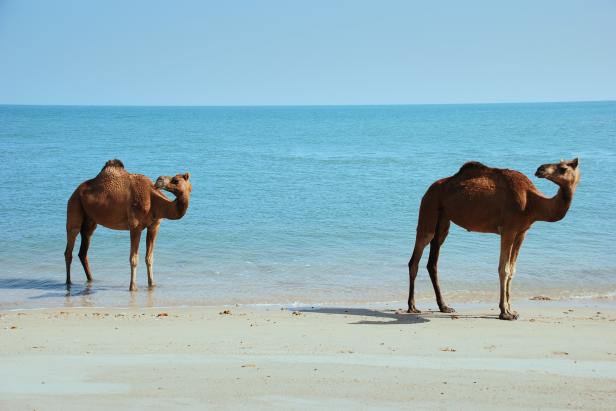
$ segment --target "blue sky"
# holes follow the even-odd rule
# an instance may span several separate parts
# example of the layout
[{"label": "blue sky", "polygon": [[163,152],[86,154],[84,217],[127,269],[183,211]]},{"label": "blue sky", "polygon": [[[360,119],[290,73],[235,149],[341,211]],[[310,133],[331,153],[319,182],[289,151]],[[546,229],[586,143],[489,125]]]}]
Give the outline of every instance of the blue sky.
[{"label": "blue sky", "polygon": [[616,100],[616,1],[375,1],[267,1],[132,1],[0,0],[0,104],[268,105],[303,104],[382,104],[605,100]]}]

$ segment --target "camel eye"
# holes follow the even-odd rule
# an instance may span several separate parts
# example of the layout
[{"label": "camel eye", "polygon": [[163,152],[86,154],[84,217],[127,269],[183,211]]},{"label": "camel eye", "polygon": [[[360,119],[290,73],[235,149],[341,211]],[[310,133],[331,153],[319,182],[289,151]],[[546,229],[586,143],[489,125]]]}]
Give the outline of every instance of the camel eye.
[{"label": "camel eye", "polygon": [[173,178],[171,181],[171,183],[175,184],[179,183],[178,182],[177,178]]},{"label": "camel eye", "polygon": [[558,167],[558,172],[561,174],[563,174],[567,171],[566,167],[564,167],[560,166],[562,167]]}]

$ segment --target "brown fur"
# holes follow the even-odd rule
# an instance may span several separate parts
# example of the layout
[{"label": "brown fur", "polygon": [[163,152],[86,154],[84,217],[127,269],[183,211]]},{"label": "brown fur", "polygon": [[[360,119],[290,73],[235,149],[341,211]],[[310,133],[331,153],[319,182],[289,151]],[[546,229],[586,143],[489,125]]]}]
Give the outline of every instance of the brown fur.
[{"label": "brown fur", "polygon": [[[147,229],[146,260],[149,287],[153,287],[153,250],[158,230],[162,218],[179,219],[185,214],[189,204],[191,186],[188,173],[171,177],[160,176],[155,186],[150,179],[144,175],[127,173],[121,160],[109,160],[97,176],[80,184],[69,199],[67,207],[67,244],[65,252],[66,270],[66,284],[71,285],[70,269],[73,249],[77,235],[81,233],[81,242],[79,257],[84,269],[88,281],[92,281],[92,277],[87,254],[93,232],[99,224],[110,229],[130,231],[131,243],[130,261],[131,267],[130,291],[136,290],[136,273],[139,244],[142,230]],[[177,197],[174,201],[169,200],[159,189],[161,188],[171,192]]]},{"label": "brown fur", "polygon": [[558,194],[552,198],[545,197],[524,174],[513,170],[488,167],[478,162],[469,162],[463,165],[455,175],[439,180],[432,184],[423,197],[420,206],[416,240],[412,255],[408,265],[410,281],[408,308],[408,313],[417,313],[414,297],[414,282],[417,275],[419,261],[425,247],[430,243],[430,254],[427,266],[436,296],[437,303],[441,312],[454,312],[445,303],[442,297],[438,280],[437,265],[440,248],[448,233],[450,221],[470,231],[499,234],[501,238],[501,249],[499,266],[500,288],[500,318],[510,320],[518,318],[517,312],[511,311],[510,300],[510,284],[515,271],[517,256],[527,231],[535,221],[558,221],[564,217],[571,203],[575,190],[580,178],[578,159],[543,165],[536,171],[536,176],[548,179],[559,185]]}]

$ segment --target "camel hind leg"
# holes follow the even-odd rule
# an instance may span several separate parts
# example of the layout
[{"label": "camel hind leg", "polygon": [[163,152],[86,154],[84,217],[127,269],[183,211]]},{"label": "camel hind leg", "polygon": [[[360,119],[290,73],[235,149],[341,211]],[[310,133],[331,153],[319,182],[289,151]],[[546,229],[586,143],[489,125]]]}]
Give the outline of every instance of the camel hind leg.
[{"label": "camel hind leg", "polygon": [[72,254],[77,235],[79,234],[79,229],[69,228],[67,226],[67,243],[64,255],[65,255],[66,273],[66,285],[69,286],[71,285],[71,276],[70,272],[72,260]]},{"label": "camel hind leg", "polygon": [[86,275],[88,283],[93,280],[89,264],[88,253],[89,245],[90,247],[91,238],[95,230],[97,225],[93,221],[89,219],[85,219],[82,225],[80,233],[81,233],[81,242],[80,249],[78,254]]},{"label": "camel hind leg", "polygon": [[65,255],[66,271],[66,285],[71,286],[71,272],[70,274],[72,259],[72,254],[77,235],[78,235],[81,230],[84,218],[84,214],[79,199],[77,191],[75,191],[70,198],[67,205],[67,220],[66,224],[67,242],[64,255]]},{"label": "camel hind leg", "polygon": [[438,219],[438,207],[435,201],[435,197],[429,189],[423,198],[420,206],[417,230],[415,243],[411,258],[408,263],[409,273],[409,282],[408,313],[421,313],[415,306],[414,290],[414,286],[418,271],[419,263],[425,248],[432,240],[435,235]]},{"label": "camel hind leg", "polygon": [[444,313],[450,313],[455,312],[455,310],[447,306],[441,294],[438,278],[438,272],[437,267],[440,249],[448,234],[450,225],[450,221],[447,219],[441,216],[437,224],[436,233],[430,243],[430,252],[427,267],[434,290],[439,310]]},{"label": "camel hind leg", "polygon": [[414,284],[417,276],[419,263],[425,248],[430,242],[434,234],[432,233],[419,233],[418,231],[413,252],[408,264],[409,270],[409,281],[408,313],[418,313],[422,312],[418,310],[415,305],[414,290]]}]

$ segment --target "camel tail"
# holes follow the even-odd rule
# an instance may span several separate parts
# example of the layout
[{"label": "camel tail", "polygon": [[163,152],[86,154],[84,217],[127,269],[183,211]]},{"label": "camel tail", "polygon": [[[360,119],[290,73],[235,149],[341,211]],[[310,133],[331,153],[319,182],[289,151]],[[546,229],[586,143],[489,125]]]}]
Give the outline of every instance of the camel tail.
[{"label": "camel tail", "polygon": [[431,239],[436,232],[441,210],[440,202],[438,192],[439,188],[435,182],[427,191],[424,195],[421,202],[419,212],[417,228],[417,236],[426,236]]},{"label": "camel tail", "polygon": [[83,222],[85,213],[83,208],[79,194],[79,189],[76,189],[71,196],[68,201],[67,205],[67,209],[66,228],[68,232],[72,229],[79,229],[80,231]]}]

